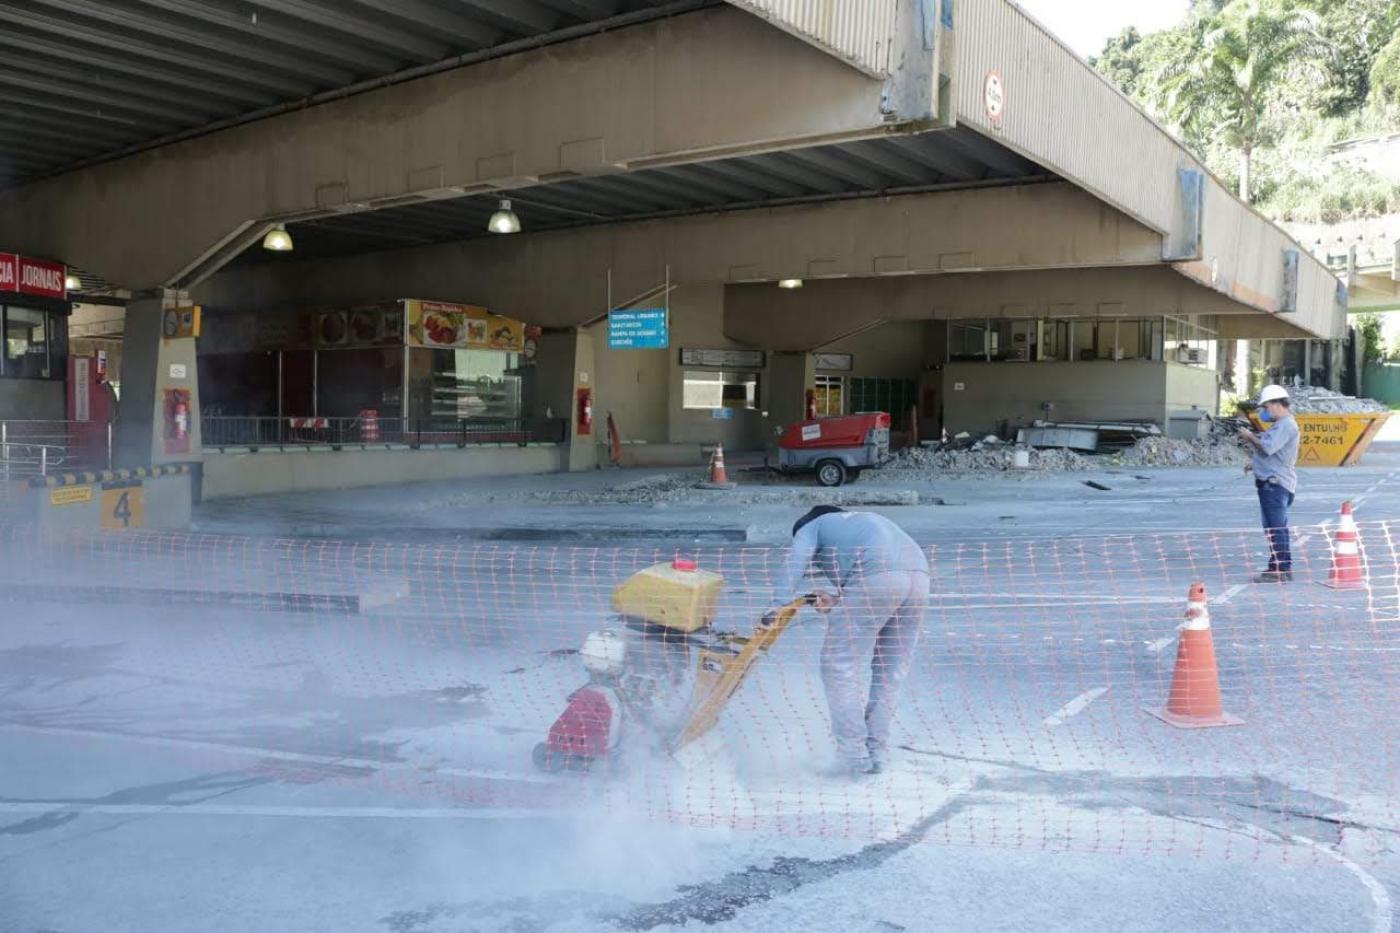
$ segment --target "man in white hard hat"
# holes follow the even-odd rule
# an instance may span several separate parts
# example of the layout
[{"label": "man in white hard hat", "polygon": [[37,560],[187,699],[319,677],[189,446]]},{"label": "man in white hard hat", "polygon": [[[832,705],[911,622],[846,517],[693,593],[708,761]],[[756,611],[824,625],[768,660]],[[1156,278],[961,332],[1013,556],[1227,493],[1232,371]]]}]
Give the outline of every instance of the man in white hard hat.
[{"label": "man in white hard hat", "polygon": [[853,777],[878,773],[887,762],[889,738],[897,694],[913,663],[929,599],[930,567],[924,550],[893,522],[875,513],[849,512],[833,505],[815,506],[794,524],[791,551],[775,586],[775,602],[785,603],[809,590],[801,581],[813,563],[837,591],[816,591],[816,611],[831,614],[821,657],[821,671],[841,770]]},{"label": "man in white hard hat", "polygon": [[1290,397],[1282,386],[1272,383],[1261,390],[1258,397],[1258,414],[1261,421],[1273,425],[1260,435],[1246,428],[1240,428],[1240,436],[1253,447],[1252,461],[1244,468],[1246,473],[1253,472],[1270,554],[1267,568],[1254,577],[1255,583],[1280,583],[1292,580],[1290,534],[1288,523],[1288,510],[1294,500],[1297,486],[1296,464],[1301,433],[1292,414]]}]

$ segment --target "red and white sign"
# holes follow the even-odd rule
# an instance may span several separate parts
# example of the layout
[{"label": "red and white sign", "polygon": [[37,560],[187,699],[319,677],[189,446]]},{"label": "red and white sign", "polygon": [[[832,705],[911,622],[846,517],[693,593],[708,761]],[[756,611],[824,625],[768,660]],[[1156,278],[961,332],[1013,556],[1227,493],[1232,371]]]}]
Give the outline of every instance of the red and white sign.
[{"label": "red and white sign", "polygon": [[984,84],[984,102],[987,116],[993,128],[1001,128],[1006,104],[1006,92],[1002,77],[999,71],[993,70],[987,73]]},{"label": "red and white sign", "polygon": [[60,263],[55,263],[14,254],[0,253],[0,292],[10,292],[61,300],[66,299],[66,267]]}]

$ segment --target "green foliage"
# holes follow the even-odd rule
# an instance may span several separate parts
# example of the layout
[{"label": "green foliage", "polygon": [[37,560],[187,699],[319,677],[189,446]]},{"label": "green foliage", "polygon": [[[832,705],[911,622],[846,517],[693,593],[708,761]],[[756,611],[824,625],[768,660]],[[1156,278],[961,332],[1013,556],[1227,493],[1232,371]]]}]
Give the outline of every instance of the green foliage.
[{"label": "green foliage", "polygon": [[1373,63],[1400,27],[1400,0],[1305,0],[1305,4],[1319,16],[1322,34],[1334,50],[1328,61],[1328,87],[1325,104],[1325,113],[1335,116],[1357,109],[1366,103],[1373,86]]},{"label": "green foliage", "polygon": [[1400,211],[1400,187],[1357,168],[1335,165],[1327,147],[1356,136],[1400,131],[1400,0],[1193,0],[1187,18],[1177,27],[1143,35],[1130,29],[1111,39],[1094,63],[1099,70],[1181,134],[1188,147],[1223,181],[1279,219],[1328,222]]},{"label": "green foliage", "polygon": [[1342,166],[1320,175],[1306,175],[1287,168],[1280,177],[1271,179],[1259,202],[1259,207],[1277,219],[1290,221],[1333,224],[1349,219],[1400,214],[1400,184],[1380,177],[1369,171],[1352,166]]},{"label": "green foliage", "polygon": [[1382,323],[1380,317],[1374,313],[1367,313],[1353,316],[1353,325],[1357,330],[1363,349],[1363,361],[1367,363],[1375,362],[1385,359],[1382,331]]},{"label": "green foliage", "polygon": [[1377,108],[1400,108],[1400,31],[1397,31],[1391,40],[1377,54],[1368,75],[1370,99]]},{"label": "green foliage", "polygon": [[1218,135],[1240,155],[1238,185],[1241,197],[1248,201],[1252,191],[1250,173],[1253,151],[1274,141],[1282,122],[1280,112],[1294,102],[1283,99],[1284,84],[1291,83],[1295,92],[1303,82],[1322,76],[1321,65],[1329,49],[1321,34],[1318,16],[1283,0],[1233,0],[1215,14],[1197,9],[1188,21],[1189,50],[1184,57],[1162,63],[1155,80],[1163,110],[1186,130],[1188,139]]}]

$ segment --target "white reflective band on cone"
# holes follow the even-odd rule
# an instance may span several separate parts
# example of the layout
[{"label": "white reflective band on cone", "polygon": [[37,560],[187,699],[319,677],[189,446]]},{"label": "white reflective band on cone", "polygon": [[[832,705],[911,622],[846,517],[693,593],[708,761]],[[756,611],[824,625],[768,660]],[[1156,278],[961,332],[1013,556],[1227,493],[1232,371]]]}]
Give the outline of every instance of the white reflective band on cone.
[{"label": "white reflective band on cone", "polygon": [[1210,629],[1210,621],[1208,612],[1204,603],[1189,603],[1186,618],[1181,628],[1185,630],[1201,631]]}]

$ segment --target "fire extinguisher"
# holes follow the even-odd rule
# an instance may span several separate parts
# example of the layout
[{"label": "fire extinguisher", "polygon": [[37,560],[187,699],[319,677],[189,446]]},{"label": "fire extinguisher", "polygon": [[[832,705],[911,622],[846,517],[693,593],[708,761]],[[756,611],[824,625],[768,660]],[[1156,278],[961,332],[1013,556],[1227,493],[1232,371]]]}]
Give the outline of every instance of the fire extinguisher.
[{"label": "fire extinguisher", "polygon": [[579,435],[591,435],[593,417],[592,394],[591,389],[581,388],[577,390],[577,430]]},{"label": "fire extinguisher", "polygon": [[190,434],[191,400],[189,391],[181,389],[167,389],[164,404],[165,413],[164,446],[166,454],[181,454],[188,453],[190,449]]},{"label": "fire extinguisher", "polygon": [[172,417],[173,429],[173,439],[177,441],[184,441],[188,435],[189,411],[187,402],[182,398],[177,398],[173,407]]},{"label": "fire extinguisher", "polygon": [[814,389],[807,389],[805,395],[805,420],[815,420],[817,416],[816,399]]}]

